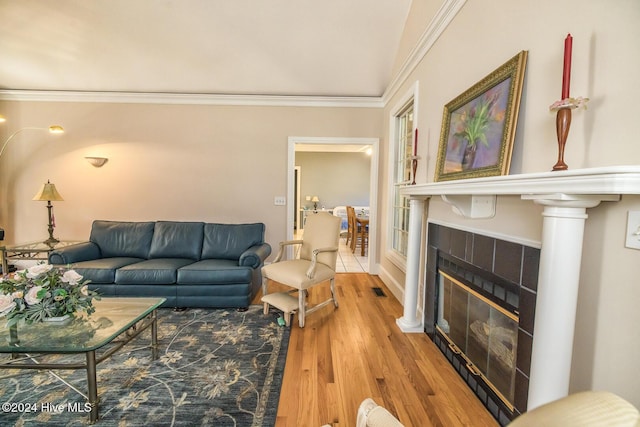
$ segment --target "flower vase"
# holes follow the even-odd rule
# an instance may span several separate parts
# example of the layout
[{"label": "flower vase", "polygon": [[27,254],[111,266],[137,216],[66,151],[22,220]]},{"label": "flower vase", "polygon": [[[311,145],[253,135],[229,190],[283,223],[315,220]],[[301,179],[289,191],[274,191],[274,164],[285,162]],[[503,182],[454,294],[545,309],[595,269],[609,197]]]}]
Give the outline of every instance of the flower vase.
[{"label": "flower vase", "polygon": [[461,163],[462,170],[468,170],[472,168],[475,161],[476,152],[477,144],[468,144],[465,149]]},{"label": "flower vase", "polygon": [[556,127],[558,143],[558,148],[559,150],[557,163],[553,167],[552,171],[567,170],[568,166],[564,161],[564,151],[570,127],[572,114],[570,105],[566,107],[562,107],[557,110],[556,123]]},{"label": "flower vase", "polygon": [[62,315],[64,316],[48,317],[43,319],[43,322],[48,322],[62,324],[66,322],[68,320],[72,317],[68,314]]},{"label": "flower vase", "polygon": [[18,335],[17,326],[14,324],[9,327],[10,338],[9,345],[13,347],[17,347],[20,345],[20,341],[18,337]]}]

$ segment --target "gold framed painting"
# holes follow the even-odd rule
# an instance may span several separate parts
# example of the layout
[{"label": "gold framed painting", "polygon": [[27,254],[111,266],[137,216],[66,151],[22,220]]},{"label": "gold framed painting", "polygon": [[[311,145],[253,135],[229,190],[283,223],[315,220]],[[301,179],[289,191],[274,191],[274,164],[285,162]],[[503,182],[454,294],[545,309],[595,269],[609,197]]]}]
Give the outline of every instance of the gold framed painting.
[{"label": "gold framed painting", "polygon": [[489,176],[506,175],[509,171],[523,86],[527,56],[527,51],[522,51],[460,95],[445,105],[443,115],[435,177],[435,181],[455,180]]}]

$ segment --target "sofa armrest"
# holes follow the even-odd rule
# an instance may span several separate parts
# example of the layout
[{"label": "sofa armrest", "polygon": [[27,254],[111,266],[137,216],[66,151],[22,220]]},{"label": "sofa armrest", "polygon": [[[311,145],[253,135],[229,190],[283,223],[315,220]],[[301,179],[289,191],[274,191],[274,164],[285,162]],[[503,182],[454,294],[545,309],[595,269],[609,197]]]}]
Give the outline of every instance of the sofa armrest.
[{"label": "sofa armrest", "polygon": [[249,266],[253,268],[258,268],[271,253],[271,246],[267,243],[263,243],[258,245],[253,246],[242,253],[239,259],[238,264],[241,266]]},{"label": "sofa armrest", "polygon": [[92,242],[83,242],[52,251],[49,255],[49,263],[56,265],[67,265],[78,262],[101,258],[101,252],[99,246]]}]

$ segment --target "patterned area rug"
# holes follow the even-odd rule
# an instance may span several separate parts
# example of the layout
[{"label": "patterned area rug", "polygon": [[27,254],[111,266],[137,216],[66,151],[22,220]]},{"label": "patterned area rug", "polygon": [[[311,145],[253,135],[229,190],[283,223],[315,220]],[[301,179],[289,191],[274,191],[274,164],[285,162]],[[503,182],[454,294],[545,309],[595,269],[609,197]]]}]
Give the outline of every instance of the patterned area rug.
[{"label": "patterned area rug", "polygon": [[[151,356],[149,329],[97,367],[100,407],[98,426],[274,426],[289,337],[289,328],[278,326],[275,315],[263,316],[261,306],[251,306],[248,311],[191,309],[181,312],[165,309],[158,310],[159,359],[153,361]],[[88,414],[82,411],[86,399],[47,371],[23,370],[0,370],[0,403],[13,402],[32,405],[28,408],[22,405],[23,412],[8,412],[6,404],[0,414],[0,425],[33,426],[47,425],[64,426],[79,426],[89,424]],[[53,371],[84,394],[87,389],[85,370],[68,371]],[[62,361],[62,356],[46,356],[51,360]]]}]

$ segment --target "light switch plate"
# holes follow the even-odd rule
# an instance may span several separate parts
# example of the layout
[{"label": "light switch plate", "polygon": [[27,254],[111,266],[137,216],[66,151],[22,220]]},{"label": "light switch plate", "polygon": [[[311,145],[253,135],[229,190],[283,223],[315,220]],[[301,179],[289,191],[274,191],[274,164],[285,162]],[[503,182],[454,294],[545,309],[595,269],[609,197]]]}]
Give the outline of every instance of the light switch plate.
[{"label": "light switch plate", "polygon": [[286,197],[282,196],[276,196],[274,199],[274,204],[277,206],[282,206],[286,205]]},{"label": "light switch plate", "polygon": [[640,211],[628,211],[628,218],[626,234],[626,241],[625,246],[629,248],[640,249]]}]

